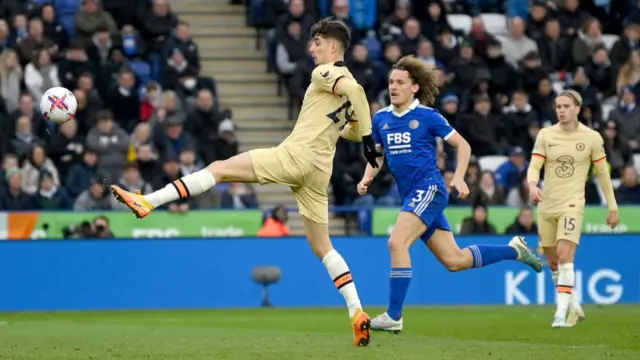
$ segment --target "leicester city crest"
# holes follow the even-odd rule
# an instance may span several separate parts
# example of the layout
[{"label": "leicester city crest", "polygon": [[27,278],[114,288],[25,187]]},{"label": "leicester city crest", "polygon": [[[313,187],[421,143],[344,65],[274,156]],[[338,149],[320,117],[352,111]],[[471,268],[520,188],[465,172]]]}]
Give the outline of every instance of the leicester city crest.
[{"label": "leicester city crest", "polygon": [[420,123],[416,120],[411,120],[409,123],[409,125],[410,129],[414,129],[418,128],[419,124]]}]

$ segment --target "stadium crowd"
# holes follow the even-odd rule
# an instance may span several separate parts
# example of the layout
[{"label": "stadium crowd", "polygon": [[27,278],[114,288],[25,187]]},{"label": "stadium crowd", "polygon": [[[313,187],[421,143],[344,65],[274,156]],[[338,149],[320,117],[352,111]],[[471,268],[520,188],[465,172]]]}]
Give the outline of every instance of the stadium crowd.
[{"label": "stadium crowd", "polygon": [[[128,190],[148,192],[182,176],[199,170],[208,162],[231,157],[239,151],[230,111],[218,108],[214,79],[202,75],[198,47],[191,39],[189,24],[180,20],[165,0],[57,0],[1,0],[0,5],[0,118],[0,156],[3,160],[0,188],[0,210],[64,209],[87,210],[123,209],[106,190],[105,184],[116,183]],[[43,93],[52,86],[63,86],[73,91],[78,103],[76,118],[55,129],[43,119],[38,104]],[[168,204],[168,210],[181,211],[197,208],[256,206],[255,195],[241,186],[232,186],[221,193],[213,191],[190,201]]]},{"label": "stadium crowd", "polygon": [[[468,0],[459,2],[391,0],[252,0],[248,7],[252,25],[266,30],[269,70],[277,72],[293,104],[298,106],[308,85],[314,65],[307,51],[309,28],[319,18],[332,15],[345,21],[352,28],[353,40],[347,64],[368,95],[373,113],[389,104],[385,78],[392,64],[404,55],[413,54],[435,68],[441,92],[435,106],[469,141],[475,154],[466,179],[473,190],[469,200],[450,199],[451,204],[474,204],[480,220],[484,205],[530,206],[523,177],[537,131],[556,122],[553,106],[554,95],[566,87],[579,91],[585,100],[580,120],[603,134],[620,204],[640,203],[640,188],[633,155],[640,153],[640,108],[635,107],[640,91],[640,7],[629,1]],[[231,111],[219,109],[214,79],[201,75],[198,47],[191,39],[189,24],[181,21],[165,0],[120,1],[116,0],[1,0],[0,7],[0,72],[0,155],[3,159],[0,204],[1,210],[56,209],[120,209],[105,190],[104,183],[118,183],[127,190],[147,192],[218,159],[227,159],[239,151]],[[331,184],[335,205],[398,205],[399,198],[388,170],[381,172],[365,198],[354,192],[365,167],[359,144],[339,140]],[[75,120],[53,129],[37,111],[40,96],[50,86],[64,86],[73,90],[79,105]],[[167,207],[173,211],[219,207],[239,208],[259,206],[254,192],[249,187],[234,184],[183,203],[172,203]],[[456,156],[443,144],[437,163],[446,178],[451,176]],[[588,204],[602,203],[597,185],[591,180],[586,184]],[[506,14],[495,19],[485,15]]]},{"label": "stadium crowd", "polygon": [[[353,31],[353,44],[347,64],[368,95],[372,113],[389,105],[386,77],[392,65],[403,55],[416,55],[435,69],[441,94],[434,105],[469,142],[475,159],[469,169],[467,179],[473,193],[467,200],[450,197],[450,204],[476,204],[474,214],[482,211],[484,205],[529,206],[528,189],[524,179],[530,153],[539,130],[556,122],[553,104],[556,93],[569,88],[577,90],[585,100],[579,121],[602,132],[613,177],[617,179],[617,197],[620,204],[640,203],[640,188],[633,155],[640,152],[640,108],[636,108],[636,99],[640,93],[640,6],[631,1],[527,0],[496,1],[492,0],[444,1],[373,0],[369,1],[327,0],[315,1],[291,0],[265,0],[266,10],[256,23],[267,29],[271,68],[279,74],[294,102],[299,104],[309,83],[313,62],[306,50],[309,28],[316,18],[332,15],[345,21]],[[399,199],[389,172],[382,172],[370,190],[370,197],[357,197],[356,188],[366,164],[358,144],[340,140],[332,180],[335,205],[399,205]],[[456,156],[448,146],[443,146],[437,163],[445,178],[452,177]],[[598,186],[590,179],[586,185],[587,204],[602,204]]]}]

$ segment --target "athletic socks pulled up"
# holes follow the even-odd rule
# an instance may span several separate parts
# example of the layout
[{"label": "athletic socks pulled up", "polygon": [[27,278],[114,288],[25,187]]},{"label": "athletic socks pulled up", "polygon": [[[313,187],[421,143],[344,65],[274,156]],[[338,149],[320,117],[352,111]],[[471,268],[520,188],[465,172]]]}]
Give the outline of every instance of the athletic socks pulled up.
[{"label": "athletic socks pulled up", "polygon": [[195,196],[204,193],[216,185],[216,181],[213,175],[208,170],[204,169],[183,177],[168,184],[163,188],[145,196],[145,198],[149,203],[155,207],[158,207],[176,200]]},{"label": "athletic socks pulled up", "polygon": [[390,275],[390,292],[389,305],[387,311],[388,316],[397,321],[402,317],[402,311],[407,291],[411,281],[412,275],[412,268],[392,268]]},{"label": "athletic socks pulled up", "polygon": [[472,245],[467,248],[471,251],[473,259],[473,267],[479,268],[493,264],[505,260],[517,260],[518,256],[517,250],[510,246],[506,245]]},{"label": "athletic socks pulled up", "polygon": [[341,255],[334,249],[333,249],[326,254],[322,260],[322,262],[325,266],[336,287],[344,298],[348,308],[350,318],[354,316],[357,309],[361,309],[362,307],[353,279],[347,264]]}]

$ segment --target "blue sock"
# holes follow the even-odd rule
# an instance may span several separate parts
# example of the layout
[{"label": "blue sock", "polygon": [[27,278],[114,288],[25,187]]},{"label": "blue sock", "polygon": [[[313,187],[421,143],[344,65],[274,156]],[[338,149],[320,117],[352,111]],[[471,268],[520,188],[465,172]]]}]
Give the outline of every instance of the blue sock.
[{"label": "blue sock", "polygon": [[473,267],[479,268],[486,266],[505,260],[516,260],[518,256],[518,252],[513,247],[505,245],[473,245],[468,247],[473,257]]},{"label": "blue sock", "polygon": [[402,310],[405,298],[412,276],[412,272],[411,268],[392,268],[390,276],[390,294],[389,305],[387,313],[393,320],[399,320],[402,316]]}]

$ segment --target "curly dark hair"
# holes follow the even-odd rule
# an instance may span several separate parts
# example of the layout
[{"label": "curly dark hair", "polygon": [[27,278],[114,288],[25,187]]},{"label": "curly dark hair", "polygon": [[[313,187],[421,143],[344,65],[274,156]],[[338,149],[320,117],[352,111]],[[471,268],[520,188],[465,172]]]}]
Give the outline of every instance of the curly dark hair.
[{"label": "curly dark hair", "polygon": [[403,70],[407,71],[412,82],[419,85],[419,89],[415,95],[422,105],[433,106],[439,93],[439,89],[436,78],[435,72],[425,63],[421,60],[416,58],[412,55],[401,58],[392,68],[392,70]]},{"label": "curly dark hair", "polygon": [[342,21],[332,17],[327,17],[314,24],[311,29],[311,38],[321,36],[327,39],[332,39],[340,42],[345,51],[349,48],[351,39],[350,31],[347,25]]}]

